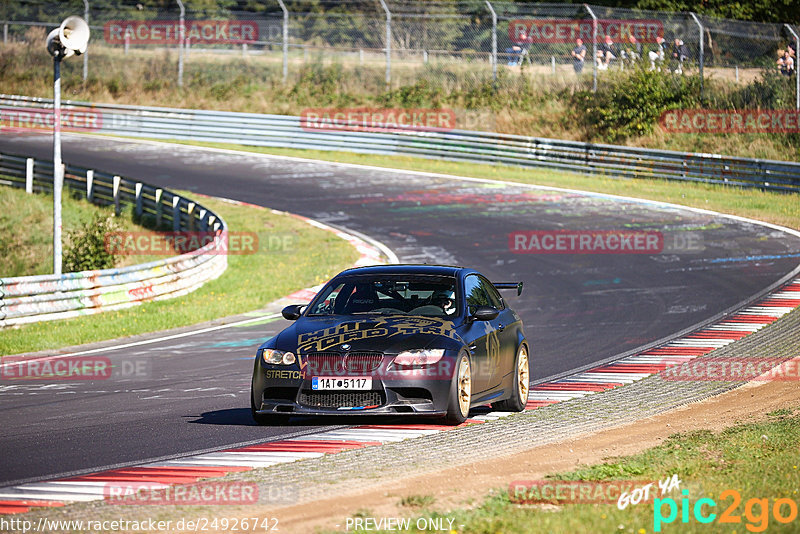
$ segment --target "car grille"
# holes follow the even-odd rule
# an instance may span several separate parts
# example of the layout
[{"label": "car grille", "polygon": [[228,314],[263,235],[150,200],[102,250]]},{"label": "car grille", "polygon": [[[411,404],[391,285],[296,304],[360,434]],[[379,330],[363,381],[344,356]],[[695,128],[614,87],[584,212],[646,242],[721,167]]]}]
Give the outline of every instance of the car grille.
[{"label": "car grille", "polygon": [[301,391],[298,398],[298,403],[305,406],[320,408],[333,408],[356,407],[379,406],[383,404],[382,392],[376,391],[346,392],[309,392]]},{"label": "car grille", "polygon": [[308,365],[306,374],[312,376],[320,376],[333,375],[338,376],[361,375],[373,372],[379,368],[383,360],[383,352],[351,352],[347,353],[331,352],[316,352],[300,356]]}]

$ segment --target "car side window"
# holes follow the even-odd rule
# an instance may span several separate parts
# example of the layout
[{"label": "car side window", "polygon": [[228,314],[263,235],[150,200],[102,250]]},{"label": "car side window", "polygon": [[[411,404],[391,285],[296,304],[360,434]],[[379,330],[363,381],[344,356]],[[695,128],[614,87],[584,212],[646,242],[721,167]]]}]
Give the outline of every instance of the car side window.
[{"label": "car side window", "polygon": [[500,310],[505,309],[505,305],[503,300],[501,296],[494,286],[484,278],[481,278],[482,283],[488,295],[491,305]]},{"label": "car side window", "polygon": [[493,305],[490,300],[483,281],[476,275],[470,275],[465,278],[465,298],[469,313],[479,306]]}]

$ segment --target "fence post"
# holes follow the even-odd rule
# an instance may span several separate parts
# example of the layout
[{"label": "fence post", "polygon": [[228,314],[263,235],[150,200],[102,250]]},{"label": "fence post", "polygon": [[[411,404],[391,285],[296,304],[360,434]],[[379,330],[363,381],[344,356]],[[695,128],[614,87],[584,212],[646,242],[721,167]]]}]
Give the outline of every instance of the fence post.
[{"label": "fence post", "polygon": [[495,11],[489,0],[486,0],[486,4],[490,11],[492,16],[492,69],[493,81],[497,82],[497,16]]},{"label": "fence post", "polygon": [[34,166],[34,158],[27,158],[26,163],[26,193],[30,194],[33,193]]},{"label": "fence post", "polygon": [[189,202],[187,206],[187,212],[188,228],[191,232],[195,230],[195,215],[194,211],[196,206],[196,202]]},{"label": "fence post", "polygon": [[694,21],[697,25],[699,29],[699,72],[701,80],[700,81],[700,98],[702,99],[704,95],[704,77],[703,73],[704,67],[704,37],[703,33],[704,29],[702,24],[694,12],[689,12]]},{"label": "fence post", "polygon": [[181,228],[181,223],[180,200],[181,200],[179,196],[175,195],[172,199],[172,207],[173,229],[175,232],[179,232]]},{"label": "fence post", "polygon": [[288,34],[289,14],[287,9],[283,0],[278,0],[278,1],[283,12],[282,37],[283,72],[283,80],[285,84],[288,79]]},{"label": "fence post", "polygon": [[127,55],[129,51],[130,41],[130,29],[126,28],[124,39],[124,55]]},{"label": "fence post", "polygon": [[185,9],[182,0],[176,0],[180,9],[179,32],[179,55],[178,78],[178,86],[182,88],[183,84],[184,58],[185,27]]},{"label": "fence post", "polygon": [[800,38],[794,30],[791,25],[785,23],[785,26],[794,37],[795,39],[795,51],[796,55],[795,59],[795,69],[796,91],[796,110],[800,111],[800,75],[798,75],[798,58],[800,58],[800,51],[798,51],[798,47],[800,47]]},{"label": "fence post", "polygon": [[120,199],[119,195],[120,189],[121,177],[116,174],[113,178],[113,194],[114,210],[115,216],[120,216]]},{"label": "fence post", "polygon": [[87,199],[90,203],[94,202],[94,170],[87,170],[86,175],[86,191]]},{"label": "fence post", "polygon": [[597,88],[597,32],[598,20],[597,18],[588,4],[584,4],[584,7],[587,11],[593,20],[592,27],[592,53],[593,75],[593,92],[596,92]]},{"label": "fence post", "polygon": [[7,44],[8,40],[8,23],[5,23],[3,27],[3,43],[6,44]]},{"label": "fence post", "polygon": [[143,212],[143,208],[142,203],[143,205],[142,190],[143,184],[140,182],[136,182],[135,187],[135,213],[137,217],[141,217]]},{"label": "fence post", "polygon": [[391,14],[384,0],[380,0],[380,3],[384,10],[386,17],[385,45],[386,55],[386,67],[385,82],[387,92],[391,86]]},{"label": "fence post", "polygon": [[[83,65],[82,78],[83,82],[87,82],[88,72],[88,50],[83,52]],[[88,25],[90,22],[89,15],[89,5],[88,0],[83,0],[84,8],[84,19]]]},{"label": "fence post", "polygon": [[156,224],[156,230],[159,230],[162,224],[162,218],[163,208],[162,201],[163,189],[157,188],[155,192],[155,196]]}]

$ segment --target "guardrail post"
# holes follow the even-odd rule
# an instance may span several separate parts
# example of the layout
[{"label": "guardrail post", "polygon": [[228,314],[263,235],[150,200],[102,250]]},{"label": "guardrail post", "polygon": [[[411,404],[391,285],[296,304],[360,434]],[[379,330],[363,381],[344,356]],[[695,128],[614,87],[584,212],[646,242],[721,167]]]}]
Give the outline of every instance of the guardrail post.
[{"label": "guardrail post", "polygon": [[592,23],[592,53],[593,75],[593,87],[592,91],[596,93],[597,87],[597,32],[598,20],[597,18],[588,4],[584,4],[584,7],[591,17],[593,22]]},{"label": "guardrail post", "polygon": [[283,80],[285,84],[288,79],[288,34],[289,14],[283,0],[278,0],[283,13],[282,36],[283,73]]},{"label": "guardrail post", "polygon": [[86,170],[86,191],[87,199],[90,203],[94,203],[94,170]]},{"label": "guardrail post", "polygon": [[795,69],[796,91],[796,110],[800,111],[800,75],[798,75],[798,59],[800,59],[800,38],[791,25],[785,23],[785,26],[788,30],[795,38],[795,48],[796,56],[794,60],[795,62]]},{"label": "guardrail post", "polygon": [[497,82],[497,16],[495,11],[493,7],[490,2],[486,0],[486,4],[490,11],[492,16],[492,54],[491,58],[492,70],[493,81]]},{"label": "guardrail post", "polygon": [[689,12],[694,21],[697,25],[699,29],[699,58],[700,90],[700,97],[702,100],[704,93],[704,79],[703,75],[704,63],[704,37],[703,33],[704,29],[702,24],[694,12]]},{"label": "guardrail post", "polygon": [[194,210],[196,206],[196,202],[189,202],[187,205],[188,231],[195,231],[195,217]]},{"label": "guardrail post", "polygon": [[183,84],[184,58],[185,27],[185,10],[183,2],[180,0],[176,0],[180,9],[179,30],[179,55],[178,78],[178,86],[182,88]]},{"label": "guardrail post", "polygon": [[141,217],[143,212],[143,201],[142,192],[143,184],[140,182],[136,182],[135,187],[135,214],[137,217]]},{"label": "guardrail post", "polygon": [[181,221],[180,202],[181,198],[178,196],[173,196],[172,201],[172,211],[173,227],[173,231],[178,232],[181,230]]},{"label": "guardrail post", "polygon": [[34,167],[34,158],[26,158],[26,193],[31,194],[33,193]]},{"label": "guardrail post", "polygon": [[160,229],[162,222],[163,208],[162,201],[163,189],[159,188],[155,190],[155,195],[156,225],[156,229]]},{"label": "guardrail post", "polygon": [[391,13],[384,0],[380,0],[380,3],[384,10],[386,16],[385,33],[386,68],[385,81],[387,92],[391,86]]},{"label": "guardrail post", "polygon": [[121,177],[116,175],[113,178],[113,192],[114,212],[115,216],[120,216],[120,200],[119,193],[120,189]]}]

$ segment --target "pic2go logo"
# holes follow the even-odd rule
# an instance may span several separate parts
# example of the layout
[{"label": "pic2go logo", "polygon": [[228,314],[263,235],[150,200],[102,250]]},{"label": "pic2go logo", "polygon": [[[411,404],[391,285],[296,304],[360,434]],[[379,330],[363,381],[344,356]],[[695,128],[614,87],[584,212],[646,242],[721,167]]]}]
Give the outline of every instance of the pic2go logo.
[{"label": "pic2go logo", "polygon": [[[687,524],[690,520],[690,511],[696,521],[702,524],[709,524],[715,522],[722,524],[742,524],[742,517],[736,512],[742,500],[739,490],[725,490],[720,495],[720,500],[733,499],[730,504],[719,516],[711,510],[717,507],[717,503],[711,498],[700,498],[691,506],[688,496],[690,492],[684,488],[680,506],[681,522]],[[763,532],[769,527],[770,511],[775,521],[782,524],[787,524],[797,519],[798,513],[797,503],[789,498],[779,498],[774,500],[770,509],[770,500],[766,498],[752,498],[745,502],[744,515],[747,521],[745,527],[750,532]],[[679,506],[674,498],[655,498],[653,505],[653,524],[654,532],[662,532],[662,525],[672,523],[678,518]],[[668,510],[665,517],[665,506]]]}]

